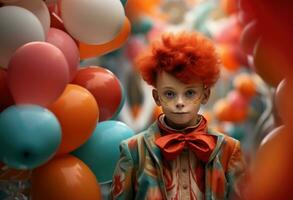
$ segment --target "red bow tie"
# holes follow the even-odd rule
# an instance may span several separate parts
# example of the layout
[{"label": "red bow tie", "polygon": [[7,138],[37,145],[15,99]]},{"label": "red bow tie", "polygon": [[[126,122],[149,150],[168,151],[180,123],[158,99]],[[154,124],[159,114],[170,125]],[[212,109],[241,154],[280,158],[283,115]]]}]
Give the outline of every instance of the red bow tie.
[{"label": "red bow tie", "polygon": [[174,132],[167,128],[158,120],[159,127],[166,135],[160,137],[156,139],[155,143],[161,150],[165,158],[169,160],[175,159],[183,150],[184,148],[188,148],[193,151],[198,158],[202,161],[207,162],[216,144],[216,138],[213,136],[206,133],[206,121],[203,117],[198,127],[191,132],[186,134],[182,133]]}]

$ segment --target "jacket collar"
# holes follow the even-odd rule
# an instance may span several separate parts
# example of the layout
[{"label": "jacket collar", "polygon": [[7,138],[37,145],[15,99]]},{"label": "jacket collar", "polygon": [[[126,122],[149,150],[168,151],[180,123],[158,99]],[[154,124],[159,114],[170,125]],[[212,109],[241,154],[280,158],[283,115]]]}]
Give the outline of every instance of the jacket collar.
[{"label": "jacket collar", "polygon": [[[145,135],[144,133],[144,139],[147,145],[148,150],[149,150],[151,155],[160,167],[161,165],[162,167],[162,156],[161,152],[159,148],[155,143],[156,138],[160,137],[161,135],[160,131],[158,127],[157,121],[156,120],[147,130]],[[210,129],[208,129],[208,133],[217,137],[217,140],[215,148],[213,151],[207,164],[213,160],[219,151],[224,139],[224,136],[221,134]]]}]

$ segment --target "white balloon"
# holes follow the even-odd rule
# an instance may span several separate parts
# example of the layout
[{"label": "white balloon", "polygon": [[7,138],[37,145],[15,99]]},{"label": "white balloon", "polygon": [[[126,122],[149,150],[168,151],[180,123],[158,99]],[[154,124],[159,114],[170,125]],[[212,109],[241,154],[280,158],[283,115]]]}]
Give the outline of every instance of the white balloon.
[{"label": "white balloon", "polygon": [[6,3],[6,5],[10,5],[22,7],[30,11],[37,16],[37,17],[40,21],[43,27],[46,36],[48,32],[50,27],[50,16],[48,8],[46,5],[46,3],[41,0],[18,0],[17,2],[11,3]]},{"label": "white balloon", "polygon": [[116,37],[121,29],[125,20],[125,15],[123,6],[119,0],[79,0],[62,0],[61,5],[61,13],[64,25],[68,32],[76,39],[85,43],[92,44],[102,44],[110,41]]},{"label": "white balloon", "polygon": [[31,12],[26,9],[20,7],[14,6],[5,6],[0,8],[0,66],[6,68],[10,59],[11,55],[15,52],[16,49],[25,44],[29,42],[36,41],[45,41],[45,36],[43,28],[41,23],[35,15]]}]

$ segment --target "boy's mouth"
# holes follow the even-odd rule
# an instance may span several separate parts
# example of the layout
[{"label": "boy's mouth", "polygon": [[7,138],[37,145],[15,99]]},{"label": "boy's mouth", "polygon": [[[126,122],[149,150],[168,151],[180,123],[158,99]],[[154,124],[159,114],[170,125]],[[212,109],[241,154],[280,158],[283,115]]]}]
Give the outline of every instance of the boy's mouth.
[{"label": "boy's mouth", "polygon": [[172,112],[175,114],[188,114],[188,112]]}]

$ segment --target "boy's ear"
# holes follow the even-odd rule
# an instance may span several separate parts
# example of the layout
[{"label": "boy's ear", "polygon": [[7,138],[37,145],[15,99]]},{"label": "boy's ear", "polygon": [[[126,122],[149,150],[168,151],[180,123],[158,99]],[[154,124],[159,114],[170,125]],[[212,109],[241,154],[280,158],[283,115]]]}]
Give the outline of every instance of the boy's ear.
[{"label": "boy's ear", "polygon": [[156,102],[157,106],[161,106],[161,103],[158,95],[158,91],[155,89],[152,90],[152,95],[155,102]]},{"label": "boy's ear", "polygon": [[202,104],[206,104],[210,96],[211,91],[210,88],[205,88],[203,92],[203,98],[201,102]]}]

